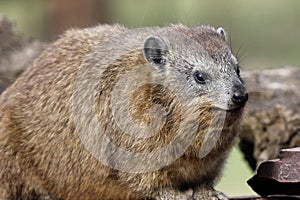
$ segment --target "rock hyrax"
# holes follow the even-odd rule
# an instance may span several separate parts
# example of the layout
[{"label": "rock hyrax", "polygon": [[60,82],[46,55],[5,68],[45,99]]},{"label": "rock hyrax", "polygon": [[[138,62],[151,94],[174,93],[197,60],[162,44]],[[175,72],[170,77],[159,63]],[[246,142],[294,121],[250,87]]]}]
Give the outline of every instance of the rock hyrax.
[{"label": "rock hyrax", "polygon": [[239,70],[239,64],[226,43],[226,35],[222,28],[215,29],[209,26],[198,26],[191,28],[181,25],[173,25],[162,28],[152,28],[131,30],[119,25],[105,25],[81,30],[69,30],[57,41],[50,45],[16,81],[0,97],[0,200],[19,199],[91,199],[164,199],[168,198],[193,199],[205,199],[218,195],[211,188],[219,176],[228,153],[237,134],[237,125],[248,97]]}]

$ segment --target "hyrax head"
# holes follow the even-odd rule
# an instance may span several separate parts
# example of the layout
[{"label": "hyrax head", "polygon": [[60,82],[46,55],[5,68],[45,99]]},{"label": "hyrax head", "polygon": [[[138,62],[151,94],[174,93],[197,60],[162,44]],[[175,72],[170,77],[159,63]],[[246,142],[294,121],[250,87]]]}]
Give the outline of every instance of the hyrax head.
[{"label": "hyrax head", "polygon": [[163,81],[178,92],[188,96],[189,100],[200,98],[203,104],[207,103],[211,108],[229,113],[234,113],[231,111],[237,111],[241,110],[248,99],[248,95],[246,91],[245,86],[240,76],[240,72],[239,65],[237,60],[226,43],[226,32],[221,28],[216,29],[206,26],[200,26],[192,28],[180,27],[177,26],[172,29],[157,35],[150,36],[145,40],[143,49],[145,60],[151,64],[159,73],[161,78],[163,76]]}]

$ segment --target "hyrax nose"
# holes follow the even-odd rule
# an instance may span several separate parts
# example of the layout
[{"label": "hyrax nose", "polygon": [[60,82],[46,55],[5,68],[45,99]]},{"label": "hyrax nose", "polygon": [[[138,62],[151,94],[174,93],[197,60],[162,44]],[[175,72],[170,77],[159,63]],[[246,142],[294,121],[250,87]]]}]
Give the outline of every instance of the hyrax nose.
[{"label": "hyrax nose", "polygon": [[242,86],[235,86],[233,92],[232,101],[236,104],[240,105],[245,104],[248,99],[248,93],[247,93],[245,88]]}]

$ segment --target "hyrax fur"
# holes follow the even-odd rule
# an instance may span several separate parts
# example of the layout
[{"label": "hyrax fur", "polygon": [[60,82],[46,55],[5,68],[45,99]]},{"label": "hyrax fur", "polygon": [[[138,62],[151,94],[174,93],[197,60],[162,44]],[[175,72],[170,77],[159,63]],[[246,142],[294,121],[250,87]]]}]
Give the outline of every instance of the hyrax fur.
[{"label": "hyrax fur", "polygon": [[[168,27],[132,30],[118,25],[105,25],[81,30],[69,30],[57,41],[52,44],[41,55],[0,97],[0,200],[27,199],[82,199],[86,200],[103,199],[161,199],[171,197],[198,199],[211,197],[217,195],[210,189],[221,172],[224,162],[237,134],[236,128],[248,96],[239,74],[239,65],[226,43],[226,36],[224,30],[206,26],[200,26],[189,28],[182,25],[172,25]],[[147,156],[169,144],[179,135],[176,150],[184,149],[178,158],[175,151],[157,158],[155,163],[149,161],[133,163],[131,169],[119,170],[132,162],[128,157],[121,158],[119,165],[117,157],[106,146],[96,147],[98,142],[104,134],[111,142],[121,149],[138,154]],[[149,126],[156,131],[152,136],[136,137],[127,133],[135,129],[132,124],[138,127],[147,127],[136,132],[141,135]],[[98,158],[96,153],[108,151],[106,162]],[[121,116],[121,123],[125,123],[125,128],[120,128],[116,114]],[[88,145],[94,143],[97,151],[91,152]],[[94,98],[94,104],[86,106],[84,102]],[[185,148],[183,143],[191,138],[192,142]],[[145,83],[137,87],[130,91],[130,87],[139,83]],[[90,122],[96,117],[97,127]],[[129,112],[128,118],[122,117],[125,112]],[[128,94],[128,102],[121,96]],[[155,130],[162,120],[164,125]],[[155,105],[161,107],[153,111]],[[170,163],[162,163],[169,159]],[[192,190],[191,194],[185,192]],[[90,138],[89,134],[96,138]]]}]

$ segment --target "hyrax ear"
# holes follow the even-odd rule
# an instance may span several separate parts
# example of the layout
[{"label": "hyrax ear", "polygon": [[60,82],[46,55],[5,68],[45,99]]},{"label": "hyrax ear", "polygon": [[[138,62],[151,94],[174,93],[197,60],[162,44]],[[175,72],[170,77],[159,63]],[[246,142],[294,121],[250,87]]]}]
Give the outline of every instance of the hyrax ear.
[{"label": "hyrax ear", "polygon": [[144,53],[144,56],[147,61],[151,64],[161,67],[165,64],[166,60],[167,48],[167,46],[163,40],[155,36],[150,36],[145,40],[144,45],[144,50],[143,48]]},{"label": "hyrax ear", "polygon": [[225,31],[222,27],[218,27],[220,28],[217,28],[217,33],[218,31],[219,35],[221,35],[224,41],[227,42],[227,35]]}]

